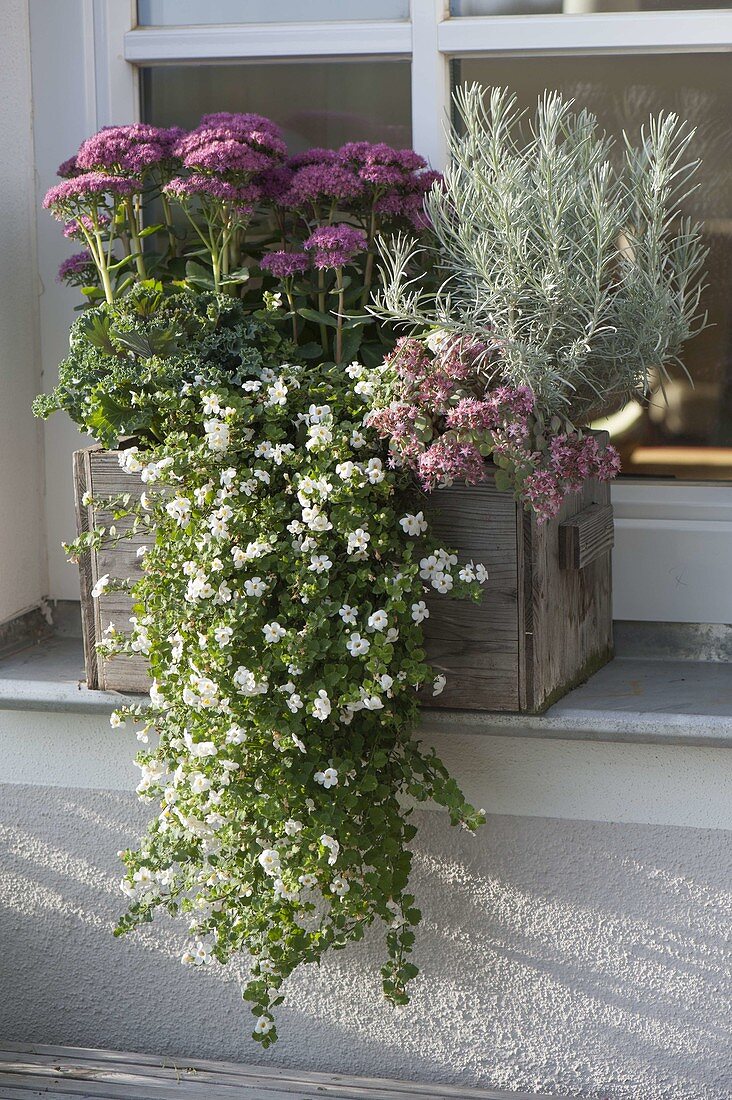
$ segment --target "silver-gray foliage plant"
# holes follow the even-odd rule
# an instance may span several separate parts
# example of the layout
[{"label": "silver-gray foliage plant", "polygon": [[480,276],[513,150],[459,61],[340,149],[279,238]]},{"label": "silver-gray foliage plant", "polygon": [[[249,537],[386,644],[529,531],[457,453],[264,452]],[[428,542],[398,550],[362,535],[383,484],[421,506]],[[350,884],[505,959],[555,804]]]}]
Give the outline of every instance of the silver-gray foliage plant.
[{"label": "silver-gray foliage plant", "polygon": [[705,256],[700,225],[681,215],[682,203],[695,188],[693,178],[700,164],[688,156],[694,132],[673,113],[652,117],[635,144],[625,133],[619,149],[588,110],[577,110],[557,92],[546,92],[530,120],[507,89],[485,90],[476,83],[455,92],[457,120],[450,135],[450,162],[442,185],[435,183],[425,202],[437,238],[436,261],[446,276],[436,299],[407,274],[418,245],[402,236],[382,246],[385,285],[373,309],[418,329],[438,327],[459,337],[498,340],[503,353],[485,364],[486,373],[499,371],[504,382],[531,387],[542,410],[567,416],[580,425],[619,406],[633,394],[644,394],[676,364],[684,369],[679,356],[683,344],[707,324],[700,302]]}]

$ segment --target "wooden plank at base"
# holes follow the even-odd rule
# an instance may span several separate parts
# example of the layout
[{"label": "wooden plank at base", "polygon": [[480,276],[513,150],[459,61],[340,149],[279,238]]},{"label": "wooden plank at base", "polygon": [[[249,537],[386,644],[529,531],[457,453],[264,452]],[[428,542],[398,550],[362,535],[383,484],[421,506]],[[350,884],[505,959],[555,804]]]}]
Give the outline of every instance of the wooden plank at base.
[{"label": "wooden plank at base", "polygon": [[[81,1048],[66,1048],[41,1044],[4,1042],[0,1048],[0,1085],[6,1081],[16,1088],[38,1089],[39,1078],[61,1094],[105,1100],[123,1095],[131,1100],[167,1100],[171,1086],[178,1090],[173,1094],[196,1100],[233,1100],[237,1096],[275,1100],[297,1097],[301,1100],[406,1100],[409,1096],[421,1100],[558,1100],[544,1095],[467,1088],[456,1086],[298,1071],[265,1066],[250,1066],[211,1060],[178,1058]],[[119,1094],[119,1087],[129,1090]],[[74,1086],[63,1091],[67,1084]]]}]

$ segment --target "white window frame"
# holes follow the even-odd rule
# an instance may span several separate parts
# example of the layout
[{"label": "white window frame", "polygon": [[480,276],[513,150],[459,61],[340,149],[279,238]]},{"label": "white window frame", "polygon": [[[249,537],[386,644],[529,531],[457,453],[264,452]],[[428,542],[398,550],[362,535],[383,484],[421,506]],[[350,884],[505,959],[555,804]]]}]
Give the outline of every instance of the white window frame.
[{"label": "white window frame", "polygon": [[[450,107],[449,62],[456,57],[635,53],[732,52],[732,10],[684,11],[547,16],[449,17],[449,0],[412,0],[409,20],[176,27],[136,27],[135,0],[72,0],[81,15],[79,24],[86,69],[86,129],[139,119],[140,108],[137,69],[144,65],[214,61],[386,57],[411,59],[413,146],[437,168],[444,166],[446,155],[445,127]],[[732,623],[732,590],[728,578],[728,562],[732,561],[732,484],[660,481],[650,478],[620,480],[612,487],[616,521],[615,582],[615,618],[669,621]],[[49,472],[68,458],[52,452],[46,466]],[[64,290],[46,287],[51,301]],[[46,9],[45,0],[30,0],[31,6]],[[50,557],[56,553],[51,529]],[[45,64],[54,64],[48,49]],[[67,64],[64,55],[55,64]]]}]

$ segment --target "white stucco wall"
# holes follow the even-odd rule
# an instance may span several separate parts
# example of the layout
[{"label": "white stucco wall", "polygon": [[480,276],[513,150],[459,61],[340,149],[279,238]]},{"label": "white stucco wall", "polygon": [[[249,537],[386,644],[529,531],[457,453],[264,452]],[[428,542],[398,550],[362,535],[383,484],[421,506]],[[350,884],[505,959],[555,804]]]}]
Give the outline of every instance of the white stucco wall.
[{"label": "white stucco wall", "polygon": [[0,624],[37,603],[47,589],[42,508],[42,473],[41,430],[30,413],[31,400],[41,387],[38,348],[38,281],[35,250],[35,212],[29,24],[27,0],[3,0],[0,44],[0,258]]},{"label": "white stucco wall", "polygon": [[114,919],[123,908],[116,851],[136,840],[154,808],[135,799],[134,734],[110,728],[104,715],[0,712],[0,1038],[138,1051],[437,1081],[601,1100],[727,1100],[732,1093],[732,1046],[729,1035],[732,832],[730,749],[456,735],[447,729],[432,736],[433,744],[473,800],[490,812],[488,823],[475,838],[451,828],[441,810],[420,810],[413,885],[424,915],[415,958],[422,969],[409,1007],[393,1011],[380,998],[378,971],[383,960],[379,929],[366,941],[292,977],[281,1013],[281,1041],[268,1053],[251,1043],[236,974],[224,969],[192,973],[178,963],[185,933],[165,920],[122,942],[110,935]]}]

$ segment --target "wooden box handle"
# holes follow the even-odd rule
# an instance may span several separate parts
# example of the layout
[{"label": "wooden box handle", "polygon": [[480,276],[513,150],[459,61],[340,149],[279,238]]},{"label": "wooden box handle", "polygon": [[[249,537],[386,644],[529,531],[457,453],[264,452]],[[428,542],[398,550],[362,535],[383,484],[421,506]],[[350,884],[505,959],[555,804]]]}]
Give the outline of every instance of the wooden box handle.
[{"label": "wooden box handle", "polygon": [[613,509],[611,505],[594,503],[559,525],[559,562],[562,569],[580,570],[598,558],[610,552],[614,543]]}]

